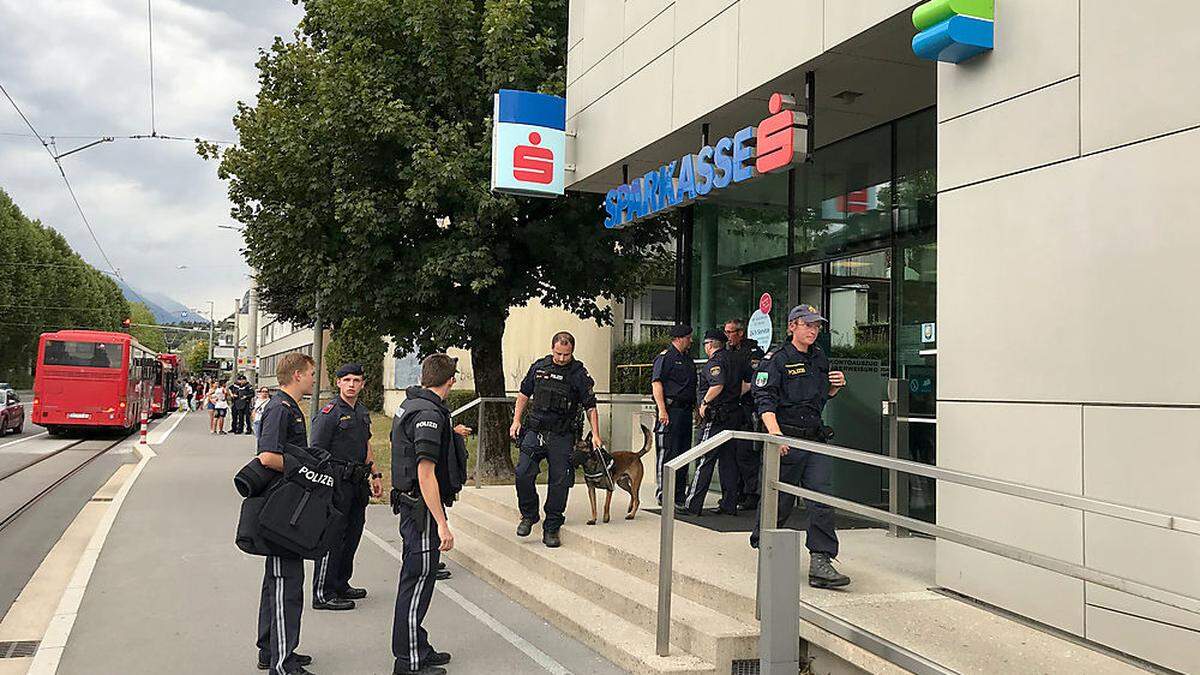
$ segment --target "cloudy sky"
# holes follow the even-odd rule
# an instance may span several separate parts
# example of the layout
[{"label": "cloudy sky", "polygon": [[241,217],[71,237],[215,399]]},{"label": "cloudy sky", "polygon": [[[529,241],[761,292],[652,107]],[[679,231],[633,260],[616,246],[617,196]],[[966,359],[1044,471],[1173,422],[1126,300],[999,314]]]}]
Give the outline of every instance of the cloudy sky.
[{"label": "cloudy sky", "polygon": [[[216,226],[231,223],[225,184],[216,178],[216,164],[199,159],[191,142],[119,139],[151,131],[146,0],[0,0],[0,81],[42,135],[55,137],[59,153],[89,142],[88,136],[117,135],[118,139],[61,160],[104,251],[130,284],[142,290],[161,292],[195,308],[215,300],[219,316],[228,314],[246,287],[248,269],[240,258],[241,235]],[[288,0],[151,0],[153,13],[154,75],[157,131],[161,134],[234,140],[231,118],[238,100],[253,101],[257,88],[255,63],[258,47],[269,45],[275,35],[290,36],[302,12]],[[87,261],[101,269],[109,269],[76,212],[54,164],[26,128],[9,103],[0,96],[0,184],[28,216],[58,229]]]}]

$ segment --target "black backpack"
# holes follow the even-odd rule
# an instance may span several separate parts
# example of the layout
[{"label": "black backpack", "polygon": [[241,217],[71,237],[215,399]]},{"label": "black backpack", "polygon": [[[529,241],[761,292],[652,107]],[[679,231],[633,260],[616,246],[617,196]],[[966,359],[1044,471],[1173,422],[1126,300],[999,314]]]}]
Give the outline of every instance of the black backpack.
[{"label": "black backpack", "polygon": [[346,524],[346,517],[337,500],[338,484],[342,478],[342,471],[327,459],[319,460],[309,451],[290,445],[284,456],[285,471],[260,495],[245,499],[242,505],[236,541],[240,549],[250,554],[319,559],[342,537]]}]

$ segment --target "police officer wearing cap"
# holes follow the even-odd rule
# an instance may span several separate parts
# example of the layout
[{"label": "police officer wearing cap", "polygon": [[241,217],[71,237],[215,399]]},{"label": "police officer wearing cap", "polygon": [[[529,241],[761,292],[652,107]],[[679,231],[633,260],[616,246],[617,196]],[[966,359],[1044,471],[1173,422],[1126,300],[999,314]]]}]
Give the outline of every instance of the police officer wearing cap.
[{"label": "police officer wearing cap", "polygon": [[[299,642],[303,597],[304,567],[302,558],[270,555],[266,559],[260,602],[257,645],[259,670],[269,670],[277,675],[310,673],[305,668],[313,659],[309,656],[294,652]],[[284,468],[283,456],[289,446],[306,447],[306,427],[299,403],[304,396],[312,394],[315,381],[315,370],[313,358],[294,351],[281,357],[277,366],[278,390],[262,411],[260,434],[258,440],[258,458],[264,466],[282,472]]]},{"label": "police officer wearing cap", "polygon": [[340,543],[336,544],[315,564],[313,584],[313,608],[321,610],[346,610],[355,608],[354,600],[366,597],[367,590],[350,586],[354,559],[363,531],[366,509],[371,495],[378,497],[382,494],[381,474],[375,470],[373,452],[368,444],[371,434],[370,412],[358,399],[365,383],[362,365],[347,362],[335,372],[339,396],[322,407],[314,420],[310,445],[328,451],[342,471],[342,479],[339,483],[338,502],[346,513],[347,521],[344,537]]},{"label": "police officer wearing cap", "polygon": [[[742,382],[726,348],[725,333],[714,328],[704,335],[704,348],[708,360],[701,370],[698,392],[701,433],[700,442],[707,440],[721,431],[738,428],[741,420],[740,397],[750,386]],[[719,470],[721,492],[718,513],[736,516],[737,490],[737,469],[734,442],[726,442],[702,458],[686,496],[686,510],[693,515],[704,515],[703,506],[715,469]]]},{"label": "police officer wearing cap", "polygon": [[[755,376],[753,394],[766,433],[822,442],[830,439],[821,417],[824,406],[847,382],[841,371],[831,371],[828,357],[815,343],[823,325],[828,323],[813,305],[803,304],[795,307],[788,314],[789,341],[765,355]],[[809,584],[817,588],[835,588],[850,584],[850,578],[838,572],[830,561],[837,556],[839,544],[835,529],[834,510],[828,505],[805,500],[809,520],[807,529],[806,546],[810,553]],[[823,493],[830,493],[832,484],[832,460],[829,456],[780,445],[780,481]],[[793,511],[796,499],[794,495],[779,493],[778,526],[782,528]],[[751,546],[757,547],[759,533],[757,524],[751,536]]]},{"label": "police officer wearing cap", "polygon": [[[520,457],[516,470],[516,487],[519,507],[522,517],[517,529],[518,537],[528,536],[539,515],[536,481],[542,459],[549,463],[549,479],[544,507],[543,543],[550,548],[561,546],[559,529],[565,520],[564,511],[575,474],[571,456],[581,430],[580,416],[585,410],[591,429],[591,441],[595,448],[603,447],[594,391],[594,383],[583,364],[574,358],[575,338],[565,330],[552,336],[552,353],[533,363],[521,384],[509,434],[519,442]],[[522,426],[522,417],[527,407],[530,413]]]},{"label": "police officer wearing cap", "polygon": [[[754,408],[753,395],[748,388],[764,354],[763,350],[755,339],[746,337],[746,322],[740,318],[732,318],[724,324],[724,333],[728,341],[727,349],[737,372],[737,379],[746,384],[747,390],[738,401],[742,409],[739,429],[746,431],[757,431],[758,421],[757,413]],[[759,498],[759,475],[761,468],[761,447],[759,443],[745,439],[734,440],[736,461],[738,469],[738,509],[755,509]]]},{"label": "police officer wearing cap", "polygon": [[[696,370],[689,353],[691,345],[693,329],[690,325],[675,325],[670,331],[671,343],[654,358],[652,372],[652,393],[657,409],[657,421],[655,427],[656,444],[658,451],[656,473],[656,496],[660,506],[662,502],[662,481],[664,464],[690,448],[692,436],[692,418],[696,394]],[[687,491],[687,468],[683,467],[676,472],[674,502],[678,508],[683,508]]]}]

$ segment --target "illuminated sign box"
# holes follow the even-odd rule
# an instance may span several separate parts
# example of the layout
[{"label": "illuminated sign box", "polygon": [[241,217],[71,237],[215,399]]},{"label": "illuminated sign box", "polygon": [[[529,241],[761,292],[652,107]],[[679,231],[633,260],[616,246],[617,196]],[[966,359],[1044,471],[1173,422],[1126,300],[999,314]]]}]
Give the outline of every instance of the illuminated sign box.
[{"label": "illuminated sign box", "polygon": [[525,196],[552,197],[564,195],[565,183],[565,130],[566,116],[565,99],[557,96],[523,91],[501,89],[494,97],[491,191]]}]

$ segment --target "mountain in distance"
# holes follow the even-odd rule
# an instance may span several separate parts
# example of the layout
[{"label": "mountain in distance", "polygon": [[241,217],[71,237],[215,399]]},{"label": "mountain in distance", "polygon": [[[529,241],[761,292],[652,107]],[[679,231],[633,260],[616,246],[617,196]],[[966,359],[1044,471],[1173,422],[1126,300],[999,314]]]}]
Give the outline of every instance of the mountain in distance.
[{"label": "mountain in distance", "polygon": [[159,324],[175,324],[187,321],[195,321],[200,318],[194,312],[190,312],[186,306],[164,294],[144,291],[140,289],[133,289],[119,279],[114,279],[120,288],[126,300],[130,302],[139,302],[146,305],[150,310]]}]

